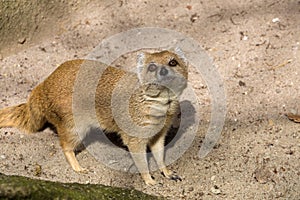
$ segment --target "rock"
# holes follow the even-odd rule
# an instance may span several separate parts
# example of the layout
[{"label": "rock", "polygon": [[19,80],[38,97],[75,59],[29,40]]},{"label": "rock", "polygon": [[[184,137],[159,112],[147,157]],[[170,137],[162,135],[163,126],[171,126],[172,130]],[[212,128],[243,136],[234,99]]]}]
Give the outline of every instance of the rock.
[{"label": "rock", "polygon": [[254,177],[258,183],[264,184],[266,183],[274,180],[274,177],[271,170],[267,167],[264,165],[262,166],[257,168],[254,172]]},{"label": "rock", "polygon": [[7,176],[0,173],[0,199],[75,199],[95,199],[99,200],[116,199],[143,199],[147,200],[158,199],[163,199],[158,197],[145,194],[139,191],[132,189],[126,189],[107,186],[99,185],[86,184],[70,183],[62,183],[39,180],[36,180],[24,177],[18,176]]},{"label": "rock", "polygon": [[272,21],[273,23],[280,22],[280,19],[278,18],[273,18]]},{"label": "rock", "polygon": [[212,193],[217,195],[222,193],[221,192],[221,191],[218,186],[214,185],[211,189],[211,191]]},{"label": "rock", "polygon": [[196,13],[192,15],[191,14],[190,20],[193,24],[199,17],[197,13]]},{"label": "rock", "polygon": [[190,192],[194,191],[194,187],[189,187],[188,190]]},{"label": "rock", "polygon": [[34,176],[39,176],[37,177],[41,176],[42,170],[42,166],[36,163],[35,166],[33,174],[34,172]]},{"label": "rock", "polygon": [[24,37],[19,39],[18,40],[19,45],[20,44],[24,44],[26,42],[26,38]]},{"label": "rock", "polygon": [[214,181],[216,177],[214,174],[211,178],[211,181]]},{"label": "rock", "polygon": [[242,81],[239,81],[239,86],[243,86],[241,87],[246,86],[246,83]]}]

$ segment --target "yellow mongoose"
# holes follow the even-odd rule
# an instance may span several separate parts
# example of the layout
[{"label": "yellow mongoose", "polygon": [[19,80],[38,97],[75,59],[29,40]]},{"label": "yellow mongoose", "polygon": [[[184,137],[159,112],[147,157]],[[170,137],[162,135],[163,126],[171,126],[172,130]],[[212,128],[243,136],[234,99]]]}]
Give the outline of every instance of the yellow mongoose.
[{"label": "yellow mongoose", "polygon": [[[174,116],[179,107],[178,97],[187,86],[188,67],[186,62],[180,51],[175,49],[175,53],[168,51],[164,51],[153,53],[142,53],[138,56],[137,67],[137,74],[129,72],[113,67],[107,67],[99,78],[99,82],[96,90],[95,103],[96,115],[101,129],[108,133],[111,132],[117,132],[122,139],[123,143],[127,146],[138,169],[146,184],[151,185],[156,183],[149,173],[146,155],[147,146],[149,147],[162,173],[167,177],[173,179],[179,178],[166,168],[164,161],[164,143],[166,134],[170,127]],[[81,65],[97,65],[97,61],[85,60],[71,60],[60,65],[48,78],[33,89],[27,102],[19,105],[5,108],[0,111],[0,127],[16,127],[28,133],[37,132],[44,126],[46,122],[52,124],[56,129],[59,136],[61,146],[67,160],[75,171],[80,172],[86,172],[86,170],[80,166],[75,156],[74,150],[81,142],[76,132],[72,109],[72,99],[75,80]],[[112,114],[111,103],[112,95],[113,91],[119,80],[127,76],[129,83],[138,85],[138,89],[131,95],[129,102],[129,111],[133,122],[140,126],[161,127],[157,133],[146,138],[134,136],[123,131],[116,123]],[[90,122],[87,120],[83,122],[88,127]],[[120,92],[127,92],[125,86]],[[101,62],[99,66],[104,66]]]}]

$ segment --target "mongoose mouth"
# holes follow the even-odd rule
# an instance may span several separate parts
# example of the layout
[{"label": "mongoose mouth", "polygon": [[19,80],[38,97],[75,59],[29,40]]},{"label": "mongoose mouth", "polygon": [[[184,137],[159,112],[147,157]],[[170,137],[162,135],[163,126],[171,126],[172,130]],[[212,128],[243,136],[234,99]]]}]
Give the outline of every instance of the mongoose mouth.
[{"label": "mongoose mouth", "polygon": [[147,88],[162,90],[166,88],[167,87],[162,84],[158,82],[152,82],[148,84],[149,87]]},{"label": "mongoose mouth", "polygon": [[154,81],[154,83],[167,86],[171,86],[173,84],[177,84],[178,81],[177,82],[177,78],[178,80],[181,79],[181,78],[174,76],[164,76],[166,77],[161,77],[157,79],[159,80]]},{"label": "mongoose mouth", "polygon": [[149,93],[149,90],[161,91],[166,90],[172,91],[176,96],[179,96],[187,86],[187,82],[186,79],[172,76],[174,77],[166,77],[162,80],[161,81],[157,81],[151,82],[146,85],[148,85],[147,89]]},{"label": "mongoose mouth", "polygon": [[183,88],[183,89],[185,88],[187,84],[187,80],[185,78],[176,76],[168,76],[163,78],[159,81],[158,82],[159,84],[164,85],[164,86],[172,89],[177,88]]}]

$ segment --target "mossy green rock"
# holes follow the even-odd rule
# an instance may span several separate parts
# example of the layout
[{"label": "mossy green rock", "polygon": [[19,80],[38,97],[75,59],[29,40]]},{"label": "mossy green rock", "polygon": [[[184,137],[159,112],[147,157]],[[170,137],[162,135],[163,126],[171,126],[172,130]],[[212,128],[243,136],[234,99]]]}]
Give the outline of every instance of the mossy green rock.
[{"label": "mossy green rock", "polygon": [[86,199],[108,200],[137,199],[143,199],[147,200],[160,199],[162,198],[148,195],[136,190],[130,189],[125,189],[106,186],[100,185],[84,184],[72,183],[62,183],[39,180],[36,180],[24,177],[16,176],[7,176],[0,173],[0,199],[30,199],[34,200],[59,199],[79,199],[77,200]]}]

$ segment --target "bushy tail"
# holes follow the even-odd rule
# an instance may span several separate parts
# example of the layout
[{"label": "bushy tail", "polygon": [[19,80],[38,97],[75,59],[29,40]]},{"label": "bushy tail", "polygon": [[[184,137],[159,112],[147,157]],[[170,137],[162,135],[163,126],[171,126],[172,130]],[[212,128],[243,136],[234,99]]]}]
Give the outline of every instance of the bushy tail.
[{"label": "bushy tail", "polygon": [[46,121],[42,115],[41,116],[40,112],[36,112],[29,107],[27,103],[24,103],[19,105],[5,108],[0,110],[0,128],[3,127],[16,127],[23,131],[27,132],[28,133],[36,132],[41,129],[44,125]]}]

